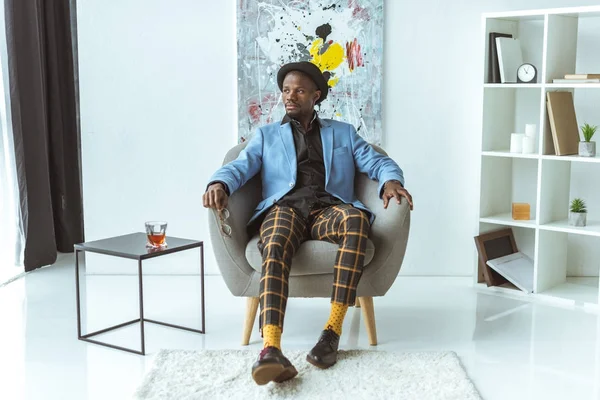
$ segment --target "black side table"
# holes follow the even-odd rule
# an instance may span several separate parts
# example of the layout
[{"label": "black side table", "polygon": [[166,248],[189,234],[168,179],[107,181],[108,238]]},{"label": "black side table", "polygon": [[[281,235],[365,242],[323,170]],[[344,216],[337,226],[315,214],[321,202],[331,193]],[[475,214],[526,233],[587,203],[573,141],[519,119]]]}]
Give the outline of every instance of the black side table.
[{"label": "black side table", "polygon": [[[157,250],[146,248],[147,237],[145,233],[135,233],[126,235],[74,245],[75,253],[76,290],[77,304],[77,319],[78,339],[92,343],[141,355],[145,355],[145,346],[144,323],[147,322],[204,334],[205,330],[204,274],[204,249],[203,242],[166,236],[167,248]],[[91,252],[129,259],[138,260],[139,298],[139,318],[94,332],[81,335],[81,324],[80,292],[79,273],[79,252]],[[200,330],[144,318],[143,295],[142,262],[145,260],[195,248],[200,248],[201,309],[202,313],[201,321],[202,329]],[[117,346],[91,339],[91,337],[138,322],[140,323],[141,337],[141,351]]]}]

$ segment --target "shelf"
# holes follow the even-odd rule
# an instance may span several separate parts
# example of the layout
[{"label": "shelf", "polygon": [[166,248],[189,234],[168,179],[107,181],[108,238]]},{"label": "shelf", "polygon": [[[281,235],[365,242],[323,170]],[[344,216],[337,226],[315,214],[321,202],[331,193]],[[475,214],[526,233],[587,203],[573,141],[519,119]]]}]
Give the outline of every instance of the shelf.
[{"label": "shelf", "polygon": [[561,299],[571,304],[588,305],[598,306],[598,300],[599,288],[598,284],[599,280],[598,277],[568,277],[565,282],[555,286],[552,288],[537,294],[541,297],[556,298]]},{"label": "shelf", "polygon": [[480,218],[480,222],[493,224],[500,225],[529,228],[536,228],[536,221],[533,219],[528,221],[524,220],[512,220],[512,213],[504,213]]},{"label": "shelf", "polygon": [[544,86],[547,89],[551,89],[572,88],[587,88],[600,89],[600,83],[549,83]]},{"label": "shelf", "polygon": [[539,149],[541,100],[542,96],[541,86],[531,87],[508,84],[492,84],[492,87],[502,87],[502,89],[486,89],[484,95],[482,135],[482,150],[488,152],[508,152],[510,145],[512,133],[525,133],[527,124],[535,124],[537,128],[534,149]]},{"label": "shelf", "polygon": [[516,11],[494,12],[484,13],[484,18],[519,20],[527,20],[531,19],[535,20],[544,19],[545,15],[559,15],[577,18],[591,18],[600,17],[600,6],[581,6],[579,7],[572,7],[545,9],[523,10]]},{"label": "shelf", "polygon": [[[496,224],[502,224],[507,223],[511,226],[529,226],[533,225],[537,215],[537,196],[538,160],[534,158],[502,157],[482,157],[481,169],[480,206],[480,217],[486,218],[480,222],[490,222]],[[512,203],[529,203],[531,221],[512,221]]]},{"label": "shelf", "polygon": [[589,6],[587,7],[580,7],[570,12],[566,11],[560,11],[560,10],[556,13],[561,15],[566,16],[573,18],[577,18],[581,19],[582,18],[586,19],[589,18],[600,18],[600,8],[597,6]]},{"label": "shelf", "polygon": [[512,83],[485,83],[483,88],[511,88],[513,89],[518,88],[542,88],[542,84],[538,84]]},{"label": "shelf", "polygon": [[497,19],[513,21],[543,21],[545,17],[545,13],[544,10],[534,10],[530,11],[520,11],[516,12],[512,11],[504,12],[484,13],[484,18],[491,19]]},{"label": "shelf", "polygon": [[[600,117],[597,106],[600,101],[600,83],[588,83],[573,81],[554,83],[554,79],[562,79],[566,74],[598,72],[597,48],[600,41],[600,10],[600,6],[516,11],[483,14],[483,97],[480,157],[478,235],[507,227],[512,229],[518,249],[533,260],[534,293],[528,295],[511,286],[482,288],[489,292],[517,295],[553,302],[560,306],[600,310],[600,280],[597,276],[600,263],[600,213],[600,188],[595,183],[600,181],[600,147],[596,157],[582,157],[577,154],[562,156],[554,155],[554,146],[547,106],[547,94],[556,91],[565,91],[573,94],[578,128],[587,123],[600,126]],[[520,40],[523,60],[536,66],[538,75],[536,83],[490,83],[490,32],[506,33]],[[535,154],[510,153],[511,133],[525,133],[526,125],[536,124]],[[589,208],[587,227],[570,226],[568,222],[570,201],[577,197],[584,198]],[[531,208],[531,219],[526,221],[512,220],[511,203],[528,203]],[[477,280],[481,282],[478,260],[475,266]],[[592,278],[572,278],[571,276],[595,276]]]},{"label": "shelf", "polygon": [[544,160],[566,161],[575,162],[598,163],[600,163],[600,156],[592,157],[582,157],[577,155],[567,156],[545,155],[543,155],[542,158]]},{"label": "shelf", "polygon": [[[581,235],[600,237],[600,220],[595,206],[600,198],[600,192],[595,184],[600,178],[600,161],[597,157],[593,163],[582,161],[591,159],[585,157],[551,156],[542,156],[542,170],[541,177],[539,227],[541,230],[576,234]],[[568,224],[569,209],[571,200],[577,197],[584,198],[589,207],[586,227],[575,227]],[[574,162],[559,162],[561,161],[576,161]]]},{"label": "shelf", "polygon": [[561,232],[582,235],[595,236],[600,237],[600,221],[587,221],[587,226],[583,227],[577,227],[568,225],[568,220],[562,220],[541,225],[540,224],[540,229],[550,231]]},{"label": "shelf", "polygon": [[487,89],[511,89],[528,88],[532,89],[539,88],[553,89],[574,88],[585,88],[600,89],[600,83],[578,83],[574,82],[572,83],[544,83],[546,84],[538,83],[533,84],[517,83],[486,83],[482,86]]},{"label": "shelf", "polygon": [[516,153],[512,153],[508,150],[504,150],[506,151],[483,151],[482,154],[483,156],[494,157],[499,157],[518,158],[535,159],[539,158],[539,155],[535,153],[529,154]]}]

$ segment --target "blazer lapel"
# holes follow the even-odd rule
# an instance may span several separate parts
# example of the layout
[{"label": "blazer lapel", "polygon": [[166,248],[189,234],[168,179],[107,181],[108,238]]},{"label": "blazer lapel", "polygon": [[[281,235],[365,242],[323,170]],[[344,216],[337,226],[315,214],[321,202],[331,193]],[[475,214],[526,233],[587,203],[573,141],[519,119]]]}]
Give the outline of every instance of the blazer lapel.
[{"label": "blazer lapel", "polygon": [[329,123],[322,121],[321,134],[322,143],[323,147],[323,154],[325,169],[326,177],[325,181],[326,187],[329,180],[330,174],[332,161],[333,145],[333,129]]},{"label": "blazer lapel", "polygon": [[287,160],[288,160],[289,166],[292,173],[292,177],[296,177],[297,162],[294,142],[291,125],[289,122],[280,126],[280,136],[284,146]]}]

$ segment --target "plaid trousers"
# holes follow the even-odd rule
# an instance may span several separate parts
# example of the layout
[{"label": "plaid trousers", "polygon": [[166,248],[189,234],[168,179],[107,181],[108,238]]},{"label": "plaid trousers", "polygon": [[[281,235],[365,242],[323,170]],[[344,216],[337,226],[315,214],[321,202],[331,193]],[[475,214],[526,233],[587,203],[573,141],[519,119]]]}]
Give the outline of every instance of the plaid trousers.
[{"label": "plaid trousers", "polygon": [[282,330],[288,294],[288,282],[293,256],[303,242],[309,239],[326,241],[339,244],[334,267],[334,278],[331,301],[344,305],[354,305],[356,297],[356,289],[362,274],[368,235],[370,228],[369,218],[365,212],[347,204],[341,204],[319,210],[310,216],[308,222],[289,207],[275,206],[269,211],[261,225],[258,247],[262,254],[262,273],[260,283],[260,316],[259,325],[262,333],[262,326],[269,324],[278,325]]}]

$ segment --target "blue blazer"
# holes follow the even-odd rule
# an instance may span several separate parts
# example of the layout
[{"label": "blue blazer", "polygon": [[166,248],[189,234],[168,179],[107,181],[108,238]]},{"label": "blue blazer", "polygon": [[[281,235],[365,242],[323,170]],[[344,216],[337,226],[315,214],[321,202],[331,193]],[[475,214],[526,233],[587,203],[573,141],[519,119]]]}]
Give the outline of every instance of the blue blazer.
[{"label": "blue blazer", "polygon": [[[256,208],[248,224],[250,224],[271,206],[294,188],[297,174],[297,162],[291,124],[276,122],[258,128],[252,137],[236,159],[218,169],[210,179],[210,182],[221,181],[225,183],[231,195],[260,171],[262,181],[262,200]],[[397,180],[405,184],[403,172],[392,159],[377,152],[363,139],[358,134],[351,124],[329,119],[321,119],[321,134],[326,177],[325,184],[326,191],[344,202],[371,213],[371,224],[374,220],[374,214],[357,199],[354,190],[354,179],[356,170],[379,182],[378,192],[381,199],[383,184],[389,180]]]}]

